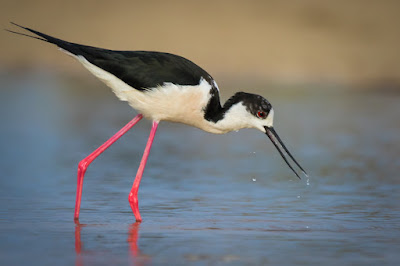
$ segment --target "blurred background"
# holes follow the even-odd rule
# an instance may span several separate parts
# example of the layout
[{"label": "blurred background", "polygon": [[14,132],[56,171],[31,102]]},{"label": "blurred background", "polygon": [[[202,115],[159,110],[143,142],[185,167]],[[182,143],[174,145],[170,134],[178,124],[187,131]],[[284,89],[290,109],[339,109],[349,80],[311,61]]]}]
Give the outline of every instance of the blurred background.
[{"label": "blurred background", "polygon": [[[335,83],[365,86],[369,87],[373,84],[386,84],[398,87],[400,76],[400,54],[397,47],[400,42],[399,0],[376,1],[351,0],[327,1],[310,0],[298,1],[126,1],[120,0],[112,4],[108,1],[18,1],[2,1],[0,13],[3,28],[13,28],[7,22],[12,21],[72,42],[119,50],[151,50],[175,53],[191,59],[212,74],[222,85],[251,87],[255,84],[268,82],[299,83]],[[0,35],[2,46],[0,53],[2,69],[29,67],[56,67],[68,72],[81,72],[81,68],[72,60],[43,43],[21,38],[2,31]]]},{"label": "blurred background", "polygon": [[173,53],[186,57],[201,66],[215,78],[220,88],[223,102],[238,90],[261,94],[271,102],[275,111],[274,127],[295,157],[311,176],[300,180],[290,171],[266,136],[255,130],[243,130],[223,135],[215,135],[182,125],[161,122],[139,192],[139,203],[144,222],[136,225],[126,197],[138,167],[151,125],[149,121],[142,121],[91,164],[86,174],[82,200],[81,225],[73,222],[77,164],[137,114],[124,102],[120,102],[107,87],[74,60],[47,43],[0,30],[0,265],[72,265],[126,265],[205,265],[339,265],[397,265],[400,260],[398,249],[400,245],[400,119],[400,1],[357,0],[231,1],[44,1],[3,0],[0,4],[0,24],[3,29],[21,31],[8,22],[14,22],[71,42],[118,50],[153,50]]}]

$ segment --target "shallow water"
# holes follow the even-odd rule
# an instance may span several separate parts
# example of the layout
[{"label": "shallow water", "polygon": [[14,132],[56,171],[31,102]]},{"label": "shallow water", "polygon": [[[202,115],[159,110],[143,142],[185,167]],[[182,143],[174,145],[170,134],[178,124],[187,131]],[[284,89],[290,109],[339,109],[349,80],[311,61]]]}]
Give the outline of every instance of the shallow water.
[{"label": "shallow water", "polygon": [[397,265],[400,259],[400,158],[399,94],[374,92],[362,93],[337,89],[301,91],[262,91],[276,108],[275,128],[294,155],[310,174],[309,185],[306,177],[299,181],[282,160],[266,136],[255,130],[245,130],[224,135],[213,135],[182,125],[161,122],[139,192],[139,203],[143,222],[136,225],[127,198],[151,126],[150,122],[141,122],[89,166],[85,179],[79,225],[75,225],[73,219],[77,163],[136,115],[126,104],[119,102],[105,87],[85,89],[81,83],[66,83],[52,73],[36,73],[13,76],[3,73],[1,77],[1,95],[0,116],[2,123],[0,138],[1,159],[0,202],[0,265],[7,265],[166,265],[254,265],[267,264],[340,265]]}]

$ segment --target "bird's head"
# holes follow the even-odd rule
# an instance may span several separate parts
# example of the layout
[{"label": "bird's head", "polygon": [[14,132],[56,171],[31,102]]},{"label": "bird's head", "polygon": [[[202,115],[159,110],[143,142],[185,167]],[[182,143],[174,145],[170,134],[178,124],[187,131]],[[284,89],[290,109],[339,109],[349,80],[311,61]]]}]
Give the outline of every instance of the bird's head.
[{"label": "bird's head", "polygon": [[255,128],[261,131],[267,135],[291,170],[300,178],[300,177],[288,161],[283,151],[285,151],[287,154],[307,177],[307,174],[297,161],[294,158],[288,150],[274,129],[273,125],[274,119],[274,111],[271,104],[263,97],[259,95],[241,92],[238,92],[225,103],[224,107],[226,114],[226,120],[231,122],[233,127],[240,128]]}]

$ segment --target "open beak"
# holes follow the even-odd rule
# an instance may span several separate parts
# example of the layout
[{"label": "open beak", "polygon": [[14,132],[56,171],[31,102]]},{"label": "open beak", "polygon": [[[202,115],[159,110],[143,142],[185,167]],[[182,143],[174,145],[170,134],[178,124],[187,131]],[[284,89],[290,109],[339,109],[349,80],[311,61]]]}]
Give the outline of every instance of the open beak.
[{"label": "open beak", "polygon": [[286,163],[289,167],[296,175],[300,180],[301,178],[299,175],[293,168],[288,161],[283,152],[282,149],[286,152],[293,161],[301,170],[308,178],[308,174],[305,171],[300,165],[294,158],[288,150],[276,132],[273,127],[269,127],[265,126],[266,134],[270,139]]}]

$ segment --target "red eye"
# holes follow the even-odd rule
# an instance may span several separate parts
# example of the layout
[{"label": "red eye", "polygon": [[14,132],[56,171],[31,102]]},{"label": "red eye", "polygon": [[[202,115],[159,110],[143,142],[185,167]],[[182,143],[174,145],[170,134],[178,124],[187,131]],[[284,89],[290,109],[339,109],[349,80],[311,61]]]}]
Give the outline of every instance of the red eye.
[{"label": "red eye", "polygon": [[265,118],[266,116],[265,112],[261,111],[260,110],[257,114],[258,117],[261,118]]}]

